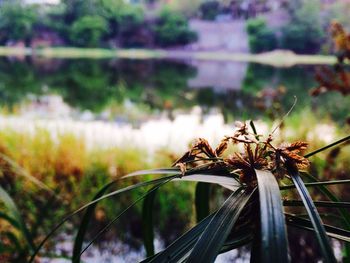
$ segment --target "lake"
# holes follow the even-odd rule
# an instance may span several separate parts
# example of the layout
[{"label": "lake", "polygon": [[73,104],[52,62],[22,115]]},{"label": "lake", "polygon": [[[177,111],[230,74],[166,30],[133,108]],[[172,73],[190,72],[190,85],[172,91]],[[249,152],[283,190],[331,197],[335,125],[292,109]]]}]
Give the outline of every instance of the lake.
[{"label": "lake", "polygon": [[[7,120],[12,116],[10,124],[15,127],[28,127],[41,121],[40,125],[61,129],[91,131],[95,136],[86,139],[99,145],[118,145],[123,141],[131,142],[133,138],[143,135],[151,148],[168,147],[177,152],[183,151],[189,140],[196,135],[214,137],[213,132],[203,132],[214,126],[221,127],[226,132],[235,120],[262,120],[266,122],[280,118],[288,111],[297,96],[297,103],[292,114],[310,111],[323,119],[330,118],[343,125],[348,115],[349,99],[335,92],[315,97],[309,95],[311,89],[317,85],[314,79],[315,71],[319,66],[297,66],[286,68],[279,68],[266,65],[219,61],[138,60],[116,59],[107,60],[81,59],[47,59],[34,57],[12,58],[1,57],[0,62],[0,103],[2,111],[6,117],[1,124],[6,127]],[[187,132],[180,128],[187,127],[187,130],[203,130],[199,134],[188,131],[185,143],[178,149],[171,144]],[[95,129],[105,134],[103,141],[99,140]],[[158,139],[152,138],[155,130],[159,132]],[[223,134],[219,132],[218,137]]]}]

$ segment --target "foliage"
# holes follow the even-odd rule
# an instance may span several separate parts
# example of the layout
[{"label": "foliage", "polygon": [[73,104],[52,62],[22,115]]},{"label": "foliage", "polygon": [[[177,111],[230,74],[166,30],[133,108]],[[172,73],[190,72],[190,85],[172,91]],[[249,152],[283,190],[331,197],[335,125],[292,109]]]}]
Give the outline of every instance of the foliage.
[{"label": "foliage", "polygon": [[291,22],[284,26],[281,30],[281,48],[285,49],[289,49],[297,53],[314,53],[318,52],[324,38],[324,29],[323,31],[320,15],[320,0],[304,1],[304,0],[297,4],[291,13],[292,15]]},{"label": "foliage", "polygon": [[247,25],[246,26],[249,38],[249,44],[250,48],[253,53],[257,53],[265,51],[270,51],[276,48],[277,46],[277,40],[275,35],[273,31],[267,27],[266,22],[263,18],[257,18],[255,19],[251,19],[247,21]]},{"label": "foliage", "polygon": [[220,3],[217,1],[206,1],[202,3],[199,8],[201,15],[202,19],[207,20],[215,20],[216,16],[220,13]]},{"label": "foliage", "polygon": [[179,13],[174,13],[167,10],[163,10],[160,15],[159,19],[154,29],[155,36],[155,40],[157,44],[163,47],[178,45],[183,45],[191,43],[197,39],[195,32],[190,30],[187,21],[185,17]]},{"label": "foliage", "polygon": [[98,16],[83,16],[77,20],[72,24],[71,33],[71,39],[72,43],[78,46],[97,47],[101,38],[103,34],[107,32],[107,23],[102,17]]},{"label": "foliage", "polygon": [[15,1],[11,2],[5,2],[1,5],[0,12],[0,44],[6,44],[7,41],[16,41],[21,40],[28,41],[33,35],[33,27],[37,17],[34,7],[21,4],[19,1]]},{"label": "foliage", "polygon": [[316,96],[322,93],[329,91],[335,91],[339,92],[343,95],[348,95],[350,92],[350,73],[348,68],[345,63],[350,60],[350,34],[344,29],[342,25],[334,21],[331,25],[331,31],[335,49],[337,57],[337,62],[332,69],[324,66],[319,68],[317,72],[315,77],[319,85],[311,91],[311,95]]},{"label": "foliage", "polygon": [[[121,149],[116,148],[107,150],[99,149],[88,149],[81,139],[69,134],[63,134],[53,139],[47,131],[38,130],[32,135],[22,132],[10,130],[0,131],[0,185],[13,201],[9,203],[10,210],[2,204],[4,200],[0,197],[0,243],[1,255],[8,255],[8,261],[24,262],[33,249],[28,242],[29,238],[35,242],[43,237],[55,224],[55,218],[64,216],[67,212],[84,203],[86,199],[92,199],[96,192],[108,182],[134,170],[157,165],[164,166],[169,165],[172,161],[166,156],[152,159],[144,160],[145,154],[143,150],[135,148]],[[155,205],[160,209],[157,217],[164,217],[164,214],[185,218],[180,227],[181,232],[189,222],[184,215],[191,209],[191,199],[178,201],[178,196],[167,186],[161,190],[162,198],[156,200]],[[136,198],[142,192],[138,190],[118,200],[111,199],[101,203],[92,216],[95,223],[100,224],[112,218],[116,209],[120,210],[132,199]],[[167,229],[168,220],[162,220],[156,230],[166,237],[175,235]],[[192,192],[192,186],[182,185],[178,189],[185,196]],[[4,213],[16,219],[17,224],[10,220],[10,226],[2,217]],[[141,216],[140,208],[133,210],[133,217],[137,219]],[[165,205],[168,201],[176,203],[170,210]],[[54,243],[48,242],[47,251],[52,251]],[[22,220],[31,235],[26,236],[24,230]],[[126,182],[118,182],[118,187],[126,186]],[[62,231],[71,231],[71,227],[67,226]],[[126,223],[121,222],[117,227],[122,228]],[[73,220],[71,225],[76,225],[79,220]],[[120,239],[127,238],[120,234]],[[13,202],[18,208],[13,208]],[[135,228],[130,227],[130,232]],[[0,196],[2,196],[2,192],[0,188]]]}]

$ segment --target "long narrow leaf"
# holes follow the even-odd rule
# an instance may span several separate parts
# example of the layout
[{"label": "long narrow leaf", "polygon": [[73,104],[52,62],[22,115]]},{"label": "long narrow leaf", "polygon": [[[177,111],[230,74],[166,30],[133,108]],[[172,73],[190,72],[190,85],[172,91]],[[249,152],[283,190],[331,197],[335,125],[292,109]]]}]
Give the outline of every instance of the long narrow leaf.
[{"label": "long narrow leaf", "polygon": [[[340,201],[338,197],[330,190],[324,185],[320,185],[319,187],[318,185],[318,189],[324,194],[331,200],[335,202],[339,202]],[[348,210],[344,208],[340,207],[339,210],[340,213],[344,220],[344,223],[347,230],[350,230],[350,214]],[[350,244],[347,243],[345,246],[344,260],[346,261],[350,261]],[[306,177],[311,181],[314,182],[318,182],[317,178],[307,173],[303,173],[302,175]]]},{"label": "long narrow leaf", "polygon": [[149,193],[145,198],[143,204],[143,208],[142,212],[143,216],[142,219],[142,223],[143,239],[146,252],[146,256],[149,257],[154,255],[154,229],[153,212],[154,202],[157,191],[155,190],[156,191],[149,192]]},{"label": "long narrow leaf", "polygon": [[29,232],[17,207],[15,203],[8,193],[0,186],[0,199],[4,204],[8,211],[8,217],[11,218],[10,223],[15,223],[21,231],[21,233],[24,237],[27,242],[28,245],[31,250],[34,250],[34,244]]},{"label": "long narrow leaf", "polygon": [[160,178],[144,182],[139,183],[123,188],[102,196],[84,205],[78,209],[74,211],[69,214],[58,223],[47,235],[36,248],[29,261],[30,263],[33,262],[36,256],[42,247],[49,238],[67,221],[73,216],[77,214],[83,210],[99,202],[100,201],[105,199],[122,193],[127,192],[140,187],[144,187],[149,185],[156,184],[168,179],[173,179],[179,176],[177,175],[169,175],[171,176],[167,176]]},{"label": "long narrow leaf", "polygon": [[311,197],[304,184],[299,174],[299,171],[295,167],[291,166],[287,168],[292,180],[295,185],[302,200],[314,228],[318,242],[321,248],[322,253],[325,260],[325,262],[336,262],[332,247],[328,239],[324,226]]},{"label": "long narrow leaf", "polygon": [[[78,231],[74,241],[72,260],[72,262],[77,263],[75,262],[80,262],[80,254],[82,247],[86,231],[87,231],[88,225],[92,216],[97,205],[97,203],[95,203],[90,206],[87,209],[80,223]],[[99,191],[94,197],[93,200],[95,200],[99,198],[104,195],[104,194],[111,186],[115,184],[115,181],[114,181],[107,184],[103,187]]]},{"label": "long narrow leaf", "polygon": [[255,170],[257,177],[259,193],[260,209],[261,239],[260,245],[261,253],[260,262],[288,262],[288,247],[282,203],[279,187],[275,177],[271,172],[267,171]]},{"label": "long narrow leaf", "polygon": [[169,182],[171,179],[162,182],[153,187],[147,192],[141,196],[139,197],[132,203],[120,213],[111,221],[97,233],[94,237],[80,253],[80,256],[108,229],[122,216],[131,208],[137,204],[138,202],[142,200],[150,194],[151,194],[161,187],[163,185]]},{"label": "long narrow leaf", "polygon": [[[314,201],[314,205],[317,207],[321,207],[336,208],[350,208],[350,202],[339,202],[321,201]],[[303,206],[303,201],[299,200],[284,200],[283,203],[284,206]]]},{"label": "long narrow leaf", "polygon": [[196,216],[197,222],[201,221],[210,214],[209,200],[211,199],[209,198],[210,192],[210,184],[208,183],[198,182],[196,186],[195,195],[195,200]]},{"label": "long narrow leaf", "polygon": [[247,191],[240,188],[229,197],[215,215],[212,219],[203,233],[199,239],[196,243],[188,258],[187,262],[214,262],[214,261],[222,247],[228,235],[232,229],[240,214],[248,202],[252,194],[253,193]]},{"label": "long narrow leaf", "polygon": [[35,177],[30,174],[19,165],[18,165],[16,161],[12,160],[11,158],[7,156],[2,153],[0,153],[0,157],[10,165],[18,175],[20,175],[24,177],[39,187],[46,190],[47,191],[54,195],[58,198],[60,198],[60,197],[56,195],[56,194],[52,189],[42,182]]},{"label": "long narrow leaf", "polygon": [[[318,187],[328,185],[345,184],[350,184],[350,179],[346,179],[344,180],[339,180],[325,181],[321,181],[309,183],[305,183],[303,184],[307,187]],[[294,185],[287,185],[285,186],[281,186],[280,188],[281,190],[285,190],[297,187]]]},{"label": "long narrow leaf", "polygon": [[133,172],[122,177],[123,178],[127,178],[135,176],[144,175],[150,175],[163,174],[161,175],[169,174],[173,175],[176,174],[180,175],[181,173],[180,169],[175,167],[173,168],[164,168],[156,169],[142,170],[134,172]]},{"label": "long narrow leaf", "polygon": [[165,249],[156,255],[152,259],[143,261],[142,262],[162,263],[171,262],[177,262],[178,259],[181,258],[191,250],[196,241],[205,229],[214,216],[215,212],[204,219],[176,240]]},{"label": "long narrow leaf", "polygon": [[[350,231],[349,231],[339,228],[325,224],[324,226],[326,231],[327,235],[341,240],[343,241],[350,242]],[[314,231],[311,221],[307,219],[292,215],[288,214],[287,215],[287,224],[293,226],[305,229],[310,231]]]},{"label": "long narrow leaf", "polygon": [[[319,185],[318,187],[322,193],[326,195],[331,201],[336,202],[340,202],[340,199],[334,194],[324,185]],[[339,208],[339,211],[344,219],[344,222],[345,220],[347,230],[350,230],[350,215],[349,211],[343,208]],[[302,173],[302,175],[306,177],[310,180],[314,182],[320,182],[315,177],[307,173]]]},{"label": "long narrow leaf", "polygon": [[306,158],[308,158],[318,153],[330,148],[347,141],[350,140],[350,136],[347,136],[343,138],[326,146],[316,150],[305,155],[303,156]]}]

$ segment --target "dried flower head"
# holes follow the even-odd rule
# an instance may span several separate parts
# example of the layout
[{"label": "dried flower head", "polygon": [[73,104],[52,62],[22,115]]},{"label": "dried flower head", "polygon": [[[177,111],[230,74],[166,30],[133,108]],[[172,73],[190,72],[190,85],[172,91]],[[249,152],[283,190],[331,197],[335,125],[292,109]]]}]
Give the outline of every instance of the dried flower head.
[{"label": "dried flower head", "polygon": [[[230,173],[233,171],[238,172],[240,182],[248,187],[255,187],[257,183],[255,170],[268,170],[274,173],[277,179],[283,179],[286,173],[285,165],[292,165],[300,169],[305,168],[309,165],[309,161],[301,155],[307,148],[308,143],[300,141],[292,143],[285,143],[277,147],[272,146],[273,139],[271,134],[267,137],[265,141],[261,141],[259,136],[248,131],[247,125],[242,123],[232,136],[225,136],[214,151],[206,139],[200,138],[194,143],[190,150],[189,150],[173,164],[178,167],[183,175],[187,173],[189,168],[196,169],[195,162],[201,162],[203,167],[207,169],[219,168],[219,170],[224,170]],[[243,145],[243,152],[236,152],[226,158],[220,158],[228,148],[229,143]]]}]

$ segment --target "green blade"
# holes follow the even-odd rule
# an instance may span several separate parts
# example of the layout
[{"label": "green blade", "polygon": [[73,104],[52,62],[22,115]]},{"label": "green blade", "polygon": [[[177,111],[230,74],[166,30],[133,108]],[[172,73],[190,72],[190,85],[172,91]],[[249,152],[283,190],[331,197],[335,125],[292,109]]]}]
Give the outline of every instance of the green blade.
[{"label": "green blade", "polygon": [[[345,184],[349,184],[350,183],[350,179],[346,179],[344,180],[340,180],[324,181],[320,181],[308,183],[304,183],[305,186],[308,187],[319,187],[327,185]],[[282,186],[281,185],[280,190],[284,190],[291,189],[297,187],[294,185],[285,185],[287,186]]]},{"label": "green blade", "polygon": [[156,169],[142,170],[134,172],[133,172],[122,177],[123,178],[127,178],[135,176],[144,175],[152,175],[161,174],[166,175],[164,174],[169,174],[173,175],[176,174],[180,175],[181,173],[180,169],[175,167],[173,168],[164,168]]},{"label": "green blade", "polygon": [[283,209],[279,187],[275,177],[271,172],[267,171],[255,170],[257,177],[259,193],[260,209],[261,239],[260,247],[261,249],[260,258],[259,256],[260,262],[288,262],[288,246]]},{"label": "green blade", "polygon": [[[336,208],[350,208],[350,202],[340,202],[322,201],[314,201],[314,205],[317,207],[321,207]],[[284,206],[303,206],[303,201],[299,200],[284,200],[283,203]]]},{"label": "green blade", "polygon": [[[51,236],[67,221],[73,216],[85,209],[99,202],[100,201],[112,196],[113,196],[126,192],[130,191],[137,188],[146,186],[159,183],[169,179],[173,179],[179,176],[177,175],[169,175],[171,176],[167,176],[160,178],[144,182],[139,183],[123,188],[102,196],[84,205],[78,209],[74,211],[69,214],[58,223],[46,236],[40,243],[36,248],[29,261],[30,263],[33,262],[36,256],[42,247]],[[111,182],[103,187],[102,189],[106,187],[108,188],[110,184],[114,184],[116,182]]]},{"label": "green blade", "polygon": [[161,263],[172,262],[176,262],[189,252],[199,237],[205,229],[215,214],[215,212],[204,219],[176,240],[165,249],[150,259],[146,259],[146,260],[141,262],[154,262]]},{"label": "green blade", "polygon": [[253,192],[249,192],[240,188],[235,192],[227,199],[223,205],[217,212],[208,225],[196,243],[187,260],[187,262],[214,262],[214,261],[221,249],[228,235],[232,229],[240,214],[248,202]]},{"label": "green blade", "polygon": [[157,191],[156,190],[151,192],[145,197],[143,204],[142,215],[143,213],[142,221],[142,225],[143,239],[146,252],[146,256],[149,257],[154,255],[154,229],[153,212],[154,202]]},{"label": "green blade", "polygon": [[[79,225],[79,228],[76,236],[74,242],[72,258],[72,262],[80,262],[80,254],[82,247],[86,231],[87,231],[90,220],[94,213],[97,203],[95,203],[90,206],[87,209]],[[107,184],[99,190],[92,200],[96,200],[102,196],[103,196],[106,191],[113,185],[115,184],[115,181],[114,181]]]},{"label": "green blade", "polygon": [[196,186],[195,195],[195,200],[196,216],[197,222],[201,221],[210,214],[209,200],[211,199],[209,198],[210,192],[210,184],[208,183],[198,182]]},{"label": "green blade", "polygon": [[0,186],[0,199],[4,204],[8,211],[8,213],[7,218],[11,220],[8,221],[16,224],[21,231],[21,233],[25,239],[27,243],[27,244],[31,250],[34,250],[34,244],[29,232],[21,215],[15,203],[8,193]]},{"label": "green blade", "polygon": [[[330,200],[334,202],[338,202],[340,201],[338,197],[334,194],[324,185],[320,185],[318,186],[322,193],[324,193]],[[339,211],[344,219],[346,226],[347,230],[350,230],[350,215],[349,211],[343,208],[339,208]],[[302,175],[307,177],[310,180],[314,182],[318,182],[317,178],[307,173],[302,173]]]},{"label": "green blade", "polygon": [[335,146],[342,143],[347,141],[350,140],[350,136],[347,136],[337,141],[327,145],[328,146],[323,147],[312,152],[305,155],[303,156],[306,158],[308,158],[314,155],[327,149]]},{"label": "green blade", "polygon": [[[325,224],[324,226],[326,231],[327,235],[343,241],[350,242],[350,231]],[[287,215],[287,224],[293,226],[301,228],[310,231],[314,232],[311,221],[307,219],[292,215],[288,214]]]},{"label": "green blade", "polygon": [[325,262],[337,262],[334,255],[333,250],[327,236],[324,226],[315,206],[311,197],[299,174],[299,172],[296,167],[288,164],[287,168],[290,175],[303,202],[310,219],[314,228],[315,233],[323,255]]}]

